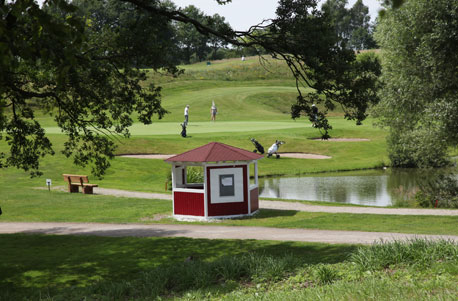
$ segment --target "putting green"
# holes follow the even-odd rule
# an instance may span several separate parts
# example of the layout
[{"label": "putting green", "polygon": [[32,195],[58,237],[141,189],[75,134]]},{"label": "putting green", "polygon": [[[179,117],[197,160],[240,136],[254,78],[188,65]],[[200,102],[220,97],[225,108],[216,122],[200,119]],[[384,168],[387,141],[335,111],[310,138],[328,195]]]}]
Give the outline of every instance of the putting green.
[{"label": "putting green", "polygon": [[[192,122],[188,124],[187,131],[189,135],[200,133],[238,132],[248,132],[272,130],[296,128],[303,128],[307,123],[303,121],[275,121],[271,122],[259,121],[240,121]],[[156,122],[147,126],[140,123],[135,123],[129,128],[132,136],[168,135],[180,134],[181,130],[180,122]],[[46,127],[45,130],[47,134],[62,134],[60,127]]]}]

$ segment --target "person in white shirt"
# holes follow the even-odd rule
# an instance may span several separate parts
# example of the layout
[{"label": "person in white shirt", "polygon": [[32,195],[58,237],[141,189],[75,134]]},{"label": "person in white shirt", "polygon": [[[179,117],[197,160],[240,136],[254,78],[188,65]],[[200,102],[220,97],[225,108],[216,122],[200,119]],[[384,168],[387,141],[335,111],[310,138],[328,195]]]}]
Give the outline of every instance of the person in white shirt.
[{"label": "person in white shirt", "polygon": [[214,121],[215,121],[216,115],[217,113],[217,109],[215,104],[213,100],[211,108],[211,120]]},{"label": "person in white shirt", "polygon": [[189,105],[186,105],[185,109],[184,110],[184,116],[185,118],[184,123],[187,127],[188,121],[189,109]]}]

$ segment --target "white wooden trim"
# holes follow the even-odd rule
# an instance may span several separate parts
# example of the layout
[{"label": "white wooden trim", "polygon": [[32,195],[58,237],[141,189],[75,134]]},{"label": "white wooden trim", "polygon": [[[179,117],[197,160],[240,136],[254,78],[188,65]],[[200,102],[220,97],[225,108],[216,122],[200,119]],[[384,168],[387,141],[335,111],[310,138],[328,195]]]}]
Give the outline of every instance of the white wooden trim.
[{"label": "white wooden trim", "polygon": [[177,188],[173,191],[176,192],[180,192],[197,193],[203,193],[206,191],[203,189],[195,189],[181,188]]},{"label": "white wooden trim", "polygon": [[246,175],[247,179],[245,183],[244,184],[244,189],[246,186],[247,190],[247,198],[248,210],[248,214],[251,214],[251,194],[249,189],[250,185],[250,165],[247,165],[246,171]]},{"label": "white wooden trim", "polygon": [[208,217],[208,198],[207,194],[208,190],[207,183],[207,168],[206,164],[203,165],[204,181],[204,217]]},{"label": "white wooden trim", "polygon": [[258,183],[258,163],[256,160],[254,163],[254,171],[255,175],[254,173],[255,184],[256,186],[260,185]]},{"label": "white wooden trim", "polygon": [[243,217],[252,216],[258,213],[259,209],[249,214],[244,214],[225,216],[206,216],[208,217],[203,216],[183,215],[173,215],[173,219],[174,218],[180,221],[208,221],[210,222],[214,220],[227,219],[239,218]]},{"label": "white wooden trim", "polygon": [[176,189],[176,178],[175,173],[176,165],[172,165],[171,173],[172,177],[172,191],[173,191],[175,187]]},{"label": "white wooden trim", "polygon": [[258,185],[252,184],[249,186],[249,191],[254,190],[252,189],[258,188]]},{"label": "white wooden trim", "polygon": [[237,162],[232,162],[214,163],[209,163],[205,166],[212,167],[213,167],[226,166],[224,167],[230,166],[228,167],[232,166],[243,165],[247,165],[250,163],[246,161],[235,161]]},{"label": "white wooden trim", "polygon": [[183,167],[184,171],[184,176],[182,180],[184,186],[188,185],[187,184],[187,167],[186,165]]}]

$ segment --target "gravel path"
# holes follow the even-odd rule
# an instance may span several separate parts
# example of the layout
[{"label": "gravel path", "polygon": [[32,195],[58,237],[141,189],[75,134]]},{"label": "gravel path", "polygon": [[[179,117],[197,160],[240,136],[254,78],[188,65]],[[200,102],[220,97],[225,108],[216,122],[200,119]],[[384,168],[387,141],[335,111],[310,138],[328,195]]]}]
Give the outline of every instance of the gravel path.
[{"label": "gravel path", "polygon": [[[260,200],[260,208],[263,209],[290,210],[313,212],[343,213],[364,214],[400,215],[428,215],[451,216],[458,216],[458,210],[438,209],[418,209],[396,208],[385,208],[363,207],[350,207],[330,206],[310,205],[297,202],[288,202],[276,201]],[[159,199],[172,200],[172,194],[147,193],[112,189],[107,189],[98,187],[93,189],[96,194],[117,196],[122,197],[130,197],[152,199]]]},{"label": "gravel path", "polygon": [[214,239],[243,239],[289,241],[318,242],[336,244],[369,244],[382,239],[385,241],[402,240],[417,238],[424,238],[432,240],[444,239],[458,242],[458,236],[442,235],[422,235],[378,232],[344,231],[339,231],[304,229],[287,229],[260,227],[239,227],[217,226],[187,225],[177,225],[155,224],[151,225],[129,224],[72,223],[20,223],[16,222],[12,223],[0,223],[0,233],[5,234],[17,233],[36,234],[69,235],[93,235],[98,236],[121,237],[131,236],[136,237],[180,237]]}]

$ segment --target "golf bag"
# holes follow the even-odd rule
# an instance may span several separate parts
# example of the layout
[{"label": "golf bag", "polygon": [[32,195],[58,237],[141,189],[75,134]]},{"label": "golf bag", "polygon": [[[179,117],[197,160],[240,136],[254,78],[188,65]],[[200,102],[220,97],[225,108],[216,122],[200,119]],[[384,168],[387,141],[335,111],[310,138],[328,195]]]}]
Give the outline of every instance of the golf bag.
[{"label": "golf bag", "polygon": [[277,159],[281,157],[280,156],[277,152],[279,148],[282,144],[286,144],[284,143],[286,142],[277,140],[276,141],[268,150],[268,152],[267,157],[271,157],[274,153],[275,154]]},{"label": "golf bag", "polygon": [[183,138],[187,137],[186,128],[186,124],[184,123],[181,124],[182,128],[181,135]]},{"label": "golf bag", "polygon": [[258,152],[261,154],[264,154],[265,153],[264,148],[256,139],[252,138],[250,138],[251,142],[252,142],[256,149],[252,151],[255,152],[255,153]]}]

